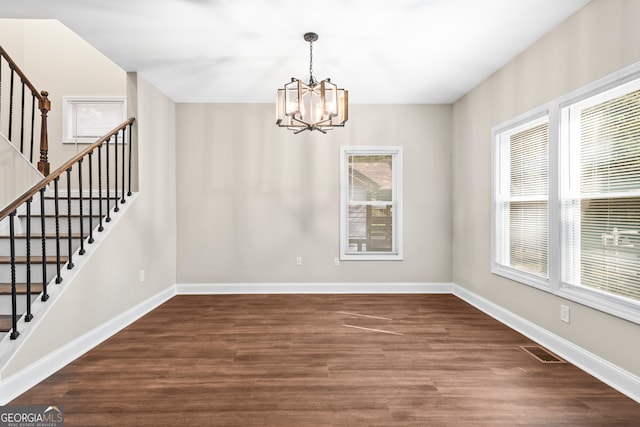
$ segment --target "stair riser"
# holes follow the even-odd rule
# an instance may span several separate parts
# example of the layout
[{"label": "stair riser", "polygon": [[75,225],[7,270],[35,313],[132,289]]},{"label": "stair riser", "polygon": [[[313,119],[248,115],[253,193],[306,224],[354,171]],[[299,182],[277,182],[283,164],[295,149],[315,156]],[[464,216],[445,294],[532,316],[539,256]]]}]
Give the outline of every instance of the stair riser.
[{"label": "stair riser", "polygon": [[[88,215],[90,206],[92,204],[92,208],[94,215],[99,213],[100,202],[97,198],[92,201],[83,198],[83,215]],[[55,201],[52,199],[45,199],[45,212],[48,214],[55,214]],[[60,199],[58,203],[58,207],[60,215],[66,215],[68,211],[68,203],[66,199]],[[79,199],[71,199],[71,214],[80,214],[80,203]],[[107,204],[110,210],[115,206],[115,200],[112,199],[107,203],[107,200],[102,200],[102,204],[103,214],[106,215],[107,209]],[[32,213],[40,213],[40,207],[39,203],[32,205]]]},{"label": "stair riser", "polygon": [[[15,239],[15,256],[26,256],[27,248],[26,239]],[[42,242],[40,238],[31,238],[31,256],[42,256]],[[56,238],[47,238],[45,243],[46,245],[46,255],[50,256],[57,254],[56,247]],[[10,256],[10,240],[3,237],[0,241],[0,256]],[[68,239],[64,238],[60,238],[60,252],[62,256],[68,255]],[[75,237],[72,241],[72,253],[78,249],[80,245],[80,239]]]},{"label": "stair riser", "polygon": [[[11,270],[9,264],[0,264],[0,283],[11,283]],[[31,264],[31,282],[42,282],[42,264]],[[23,283],[27,281],[26,264],[16,264],[16,283]],[[55,277],[56,273],[56,263],[52,263],[47,265],[47,283]],[[61,262],[61,271],[67,267]]]},{"label": "stair riser", "polygon": [[[45,217],[45,228],[46,234],[54,234],[56,229],[56,224],[55,217]],[[32,234],[41,232],[41,217],[31,217],[31,232]],[[61,216],[59,219],[59,225],[58,225],[60,233],[68,233],[68,218]],[[72,217],[71,219],[72,233],[76,233],[80,232],[80,217]],[[26,230],[26,224],[27,222],[25,217],[20,217],[19,230],[16,231],[24,234]],[[89,230],[89,226],[90,222],[88,216],[83,217],[84,231],[86,234]],[[94,228],[98,226],[99,222],[99,217],[92,217],[92,225]],[[105,220],[103,218],[103,225]]]},{"label": "stair riser", "polygon": [[[0,314],[13,314],[11,309],[12,305],[11,299],[11,295],[0,295]],[[22,294],[23,295],[17,295],[16,302],[18,316],[26,312],[26,308],[27,302],[26,295]],[[39,293],[37,294],[32,294],[32,303],[36,301],[38,297]]]}]

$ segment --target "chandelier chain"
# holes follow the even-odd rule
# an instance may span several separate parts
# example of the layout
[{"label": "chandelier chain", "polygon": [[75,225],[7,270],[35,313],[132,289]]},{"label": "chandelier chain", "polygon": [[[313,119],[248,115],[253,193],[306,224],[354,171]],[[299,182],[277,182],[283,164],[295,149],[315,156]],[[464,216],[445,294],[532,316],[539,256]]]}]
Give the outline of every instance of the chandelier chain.
[{"label": "chandelier chain", "polygon": [[317,82],[313,76],[313,40],[309,42],[310,59],[309,72],[310,76],[310,80],[309,85],[312,86],[316,85]]}]

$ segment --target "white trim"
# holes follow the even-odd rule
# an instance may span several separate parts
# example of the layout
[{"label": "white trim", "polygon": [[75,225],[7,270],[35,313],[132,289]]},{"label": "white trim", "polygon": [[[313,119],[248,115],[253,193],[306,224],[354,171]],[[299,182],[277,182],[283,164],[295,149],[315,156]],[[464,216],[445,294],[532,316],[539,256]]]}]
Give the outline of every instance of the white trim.
[{"label": "white trim", "polygon": [[541,327],[474,293],[456,284],[452,284],[452,294],[463,300],[504,324],[550,350],[594,377],[636,401],[640,404],[640,377],[633,374]]},{"label": "white trim", "polygon": [[358,294],[450,294],[452,283],[429,283],[425,282],[411,283],[390,283],[383,283],[213,283],[191,284],[176,284],[177,295],[205,295],[228,294]]},{"label": "white trim", "polygon": [[[92,143],[96,141],[121,123],[126,120],[126,97],[122,96],[63,96],[62,103],[62,137],[62,144]],[[76,112],[75,107],[76,104],[93,104],[97,107],[101,105],[113,105],[121,107],[121,119],[111,126],[107,123],[107,130],[100,135],[90,136],[75,136],[76,132],[71,129],[73,125],[73,118],[71,115]],[[121,138],[116,135],[116,142],[122,143]]]},{"label": "white trim", "polygon": [[[504,216],[509,214],[503,210],[502,205],[508,201],[537,201],[537,197],[513,197],[509,195],[509,139],[511,135],[546,122],[550,125],[552,118],[550,114],[552,104],[545,104],[491,128],[491,198],[490,203],[491,211],[490,272],[544,290],[548,290],[549,286],[548,278],[529,273],[509,266],[509,252],[505,244],[509,239],[505,225],[510,220]],[[549,187],[548,194],[538,199],[546,201],[549,207],[551,191]]]},{"label": "white trim", "polygon": [[170,299],[175,295],[175,287],[172,286],[123,313],[113,318],[34,363],[8,378],[0,383],[0,406],[6,404],[84,354],[129,325]]},{"label": "white trim", "polygon": [[[340,260],[347,261],[403,261],[403,255],[404,216],[403,208],[403,146],[340,146],[340,207],[339,232]],[[348,206],[353,203],[348,200],[349,194],[349,182],[347,158],[349,154],[364,155],[393,155],[392,180],[392,200],[388,202],[362,202],[361,205],[391,205],[393,209],[392,221],[392,252],[366,252],[356,253],[348,251]]]}]

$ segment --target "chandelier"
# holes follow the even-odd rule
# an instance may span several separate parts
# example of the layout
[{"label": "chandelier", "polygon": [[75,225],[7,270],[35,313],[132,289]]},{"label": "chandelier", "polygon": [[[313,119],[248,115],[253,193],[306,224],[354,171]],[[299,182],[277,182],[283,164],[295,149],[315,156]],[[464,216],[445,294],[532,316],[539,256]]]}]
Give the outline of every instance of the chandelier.
[{"label": "chandelier", "polygon": [[285,127],[291,130],[296,134],[306,130],[317,130],[323,133],[335,127],[343,127],[348,118],[348,90],[338,88],[329,78],[318,82],[313,75],[313,42],[317,41],[318,37],[316,33],[308,32],[304,36],[305,41],[309,42],[310,60],[309,72],[310,76],[308,84],[304,84],[301,80],[294,78],[277,92],[276,110],[276,124],[280,127]]}]

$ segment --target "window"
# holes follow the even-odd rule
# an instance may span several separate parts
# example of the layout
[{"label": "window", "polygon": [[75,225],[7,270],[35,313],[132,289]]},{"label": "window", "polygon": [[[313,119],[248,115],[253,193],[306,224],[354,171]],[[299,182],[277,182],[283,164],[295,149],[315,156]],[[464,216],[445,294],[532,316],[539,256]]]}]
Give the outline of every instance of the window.
[{"label": "window", "polygon": [[553,101],[532,112],[493,128],[492,239],[492,272],[547,291],[640,324],[640,64],[636,64]]},{"label": "window", "polygon": [[125,97],[63,97],[63,143],[93,143],[122,123],[126,118],[125,101]]},{"label": "window", "polygon": [[495,196],[495,227],[499,236],[496,257],[496,268],[511,270],[516,274],[524,274],[530,276],[531,280],[548,279],[548,200],[549,178],[548,170],[549,138],[549,128],[548,115],[498,131],[496,137],[497,170]]},{"label": "window", "polygon": [[562,166],[566,172],[562,184],[562,280],[565,285],[584,287],[588,289],[632,299],[640,302],[640,80],[636,80],[570,104],[561,109],[562,125],[566,130],[563,146]]},{"label": "window", "polygon": [[341,210],[340,233],[341,260],[402,260],[402,147],[341,147]]}]

